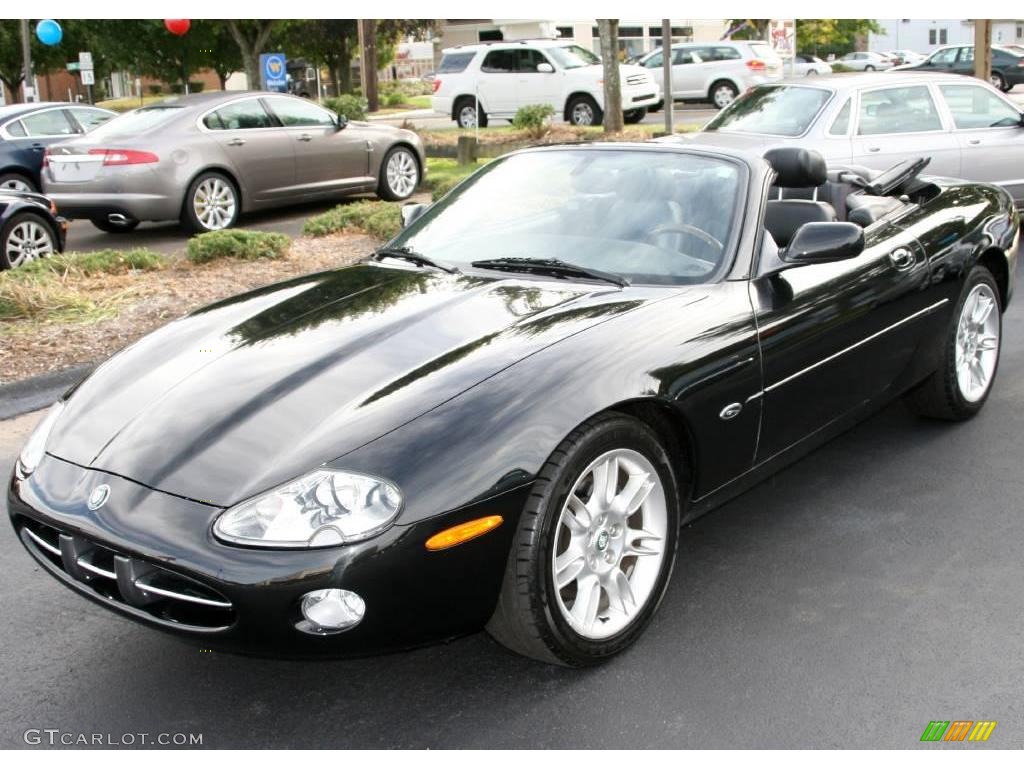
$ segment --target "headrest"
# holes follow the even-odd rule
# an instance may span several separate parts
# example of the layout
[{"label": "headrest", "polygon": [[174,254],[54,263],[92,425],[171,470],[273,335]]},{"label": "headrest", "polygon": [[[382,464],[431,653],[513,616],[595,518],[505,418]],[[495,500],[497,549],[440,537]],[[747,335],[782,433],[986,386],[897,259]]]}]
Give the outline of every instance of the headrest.
[{"label": "headrest", "polygon": [[827,176],[827,167],[824,159],[818,151],[796,147],[781,147],[766,151],[764,158],[777,174],[775,186],[786,188],[797,188],[816,187],[825,183]]}]

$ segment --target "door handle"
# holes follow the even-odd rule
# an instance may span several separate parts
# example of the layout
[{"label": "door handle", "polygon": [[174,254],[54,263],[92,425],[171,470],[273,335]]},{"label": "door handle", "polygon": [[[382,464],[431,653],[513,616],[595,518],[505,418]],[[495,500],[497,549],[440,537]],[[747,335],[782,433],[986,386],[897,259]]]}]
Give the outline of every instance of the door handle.
[{"label": "door handle", "polygon": [[245,140],[241,138],[234,138],[227,142],[229,146],[241,146],[245,144]]},{"label": "door handle", "polygon": [[298,139],[299,141],[308,142],[312,140],[313,136],[307,133],[299,135]]},{"label": "door handle", "polygon": [[977,145],[981,144],[981,139],[974,138],[976,139],[970,139],[968,140],[968,144],[973,145]]},{"label": "door handle", "polygon": [[881,148],[879,147],[869,147],[868,150],[870,152],[875,153],[879,152]]},{"label": "door handle", "polygon": [[911,250],[905,247],[898,247],[890,253],[889,258],[894,268],[901,271],[909,269],[914,265],[915,259]]}]

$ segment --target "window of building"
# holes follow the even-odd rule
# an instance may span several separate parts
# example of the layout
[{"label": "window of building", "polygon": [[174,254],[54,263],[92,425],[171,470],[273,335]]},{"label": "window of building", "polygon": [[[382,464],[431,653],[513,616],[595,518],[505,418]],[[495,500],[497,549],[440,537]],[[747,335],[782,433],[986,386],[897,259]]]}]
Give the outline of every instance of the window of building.
[{"label": "window of building", "polygon": [[569,38],[574,38],[574,30],[572,26],[559,26],[555,27],[558,38]]},{"label": "window of building", "polygon": [[504,39],[502,31],[498,29],[492,30],[480,30],[478,33],[478,39],[480,42],[495,41],[503,41]]},{"label": "window of building", "polygon": [[929,45],[944,45],[948,42],[947,28],[934,28],[929,30]]}]

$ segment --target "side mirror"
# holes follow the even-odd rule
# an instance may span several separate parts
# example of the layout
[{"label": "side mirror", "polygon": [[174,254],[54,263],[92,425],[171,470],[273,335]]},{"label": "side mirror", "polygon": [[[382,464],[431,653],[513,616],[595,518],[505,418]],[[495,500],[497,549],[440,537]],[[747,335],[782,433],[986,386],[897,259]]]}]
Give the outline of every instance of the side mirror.
[{"label": "side mirror", "polygon": [[536,72],[541,73],[550,74],[555,72],[554,67],[550,63],[546,62],[542,62],[536,65]]},{"label": "side mirror", "polygon": [[336,124],[339,131],[343,129],[349,124],[349,120],[346,115],[339,112],[336,117]]},{"label": "side mirror", "polygon": [[420,218],[430,205],[423,203],[410,203],[403,205],[401,211],[402,227],[407,228],[419,218]]},{"label": "side mirror", "polygon": [[864,250],[864,233],[862,227],[849,222],[816,222],[804,224],[797,230],[788,246],[780,255],[781,259],[785,264],[794,266],[827,263],[849,259],[859,256]]}]

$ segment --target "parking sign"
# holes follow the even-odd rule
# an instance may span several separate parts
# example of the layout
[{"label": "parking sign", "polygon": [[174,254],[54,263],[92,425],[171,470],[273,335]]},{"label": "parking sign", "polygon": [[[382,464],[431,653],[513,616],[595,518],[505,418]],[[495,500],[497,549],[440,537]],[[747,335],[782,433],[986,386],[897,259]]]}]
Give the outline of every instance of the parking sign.
[{"label": "parking sign", "polygon": [[286,58],[284,53],[265,53],[260,55],[260,66],[262,86],[265,90],[271,90],[283,92],[287,92],[287,79]]}]

